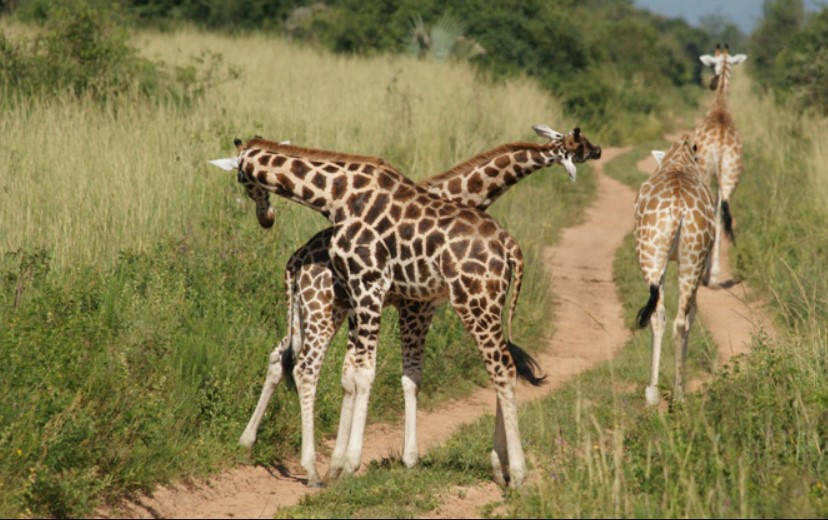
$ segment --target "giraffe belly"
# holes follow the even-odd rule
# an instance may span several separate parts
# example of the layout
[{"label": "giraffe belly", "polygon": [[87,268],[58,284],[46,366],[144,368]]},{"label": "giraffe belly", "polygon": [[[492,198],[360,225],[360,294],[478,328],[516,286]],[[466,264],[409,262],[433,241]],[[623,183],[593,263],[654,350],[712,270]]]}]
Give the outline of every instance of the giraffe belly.
[{"label": "giraffe belly", "polygon": [[430,279],[422,282],[394,281],[386,299],[386,305],[397,299],[402,299],[414,301],[441,303],[447,300],[449,295],[448,286],[444,281],[435,279]]}]

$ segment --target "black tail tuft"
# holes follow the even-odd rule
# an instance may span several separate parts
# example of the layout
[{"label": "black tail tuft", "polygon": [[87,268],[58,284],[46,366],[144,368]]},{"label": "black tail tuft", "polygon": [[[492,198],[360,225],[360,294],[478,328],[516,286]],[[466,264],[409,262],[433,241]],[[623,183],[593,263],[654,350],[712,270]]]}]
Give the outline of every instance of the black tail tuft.
[{"label": "black tail tuft", "polygon": [[641,328],[645,328],[649,324],[651,317],[657,306],[659,298],[659,285],[650,285],[650,296],[646,305],[640,309],[637,315],[636,321],[640,329]]},{"label": "black tail tuft", "polygon": [[282,353],[281,362],[283,373],[283,377],[286,381],[289,387],[294,391],[296,391],[296,383],[294,378],[293,371],[295,364],[294,353],[292,348],[289,345]]},{"label": "black tail tuft", "polygon": [[521,348],[510,341],[507,341],[508,349],[516,368],[518,378],[523,380],[534,386],[539,386],[545,383],[546,379],[546,375],[540,375],[541,369],[537,361]]},{"label": "black tail tuft", "polygon": [[733,229],[733,222],[729,207],[729,201],[722,201],[721,206],[723,223],[725,232],[731,242],[735,244],[735,237]]}]

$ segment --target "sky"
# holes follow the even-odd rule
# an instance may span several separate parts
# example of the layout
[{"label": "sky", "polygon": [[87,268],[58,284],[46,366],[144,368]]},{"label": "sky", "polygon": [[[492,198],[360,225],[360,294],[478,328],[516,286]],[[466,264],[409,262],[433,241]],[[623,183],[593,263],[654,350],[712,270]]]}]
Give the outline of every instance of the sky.
[{"label": "sky", "polygon": [[[722,15],[737,25],[743,32],[748,33],[752,31],[762,16],[762,10],[763,0],[633,0],[634,5],[648,9],[652,12],[671,17],[684,17],[691,25],[698,25],[698,20],[701,15],[718,14]],[[818,10],[820,5],[826,3],[826,0],[805,0],[807,10]]]}]

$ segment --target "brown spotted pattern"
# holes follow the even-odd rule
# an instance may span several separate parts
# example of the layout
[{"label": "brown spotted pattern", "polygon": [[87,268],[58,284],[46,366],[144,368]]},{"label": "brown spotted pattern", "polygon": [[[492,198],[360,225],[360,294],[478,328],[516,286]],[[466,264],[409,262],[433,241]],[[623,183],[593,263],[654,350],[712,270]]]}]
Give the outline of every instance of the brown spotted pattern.
[{"label": "brown spotted pattern", "polygon": [[[690,143],[689,133],[670,147],[656,172],[641,185],[635,205],[635,227],[634,234],[637,257],[647,285],[651,292],[650,312],[655,311],[649,322],[652,330],[652,360],[650,384],[646,392],[647,403],[651,405],[658,403],[658,372],[661,347],[666,319],[664,301],[664,285],[668,261],[673,260],[678,263],[679,304],[674,324],[674,337],[676,353],[676,375],[673,398],[682,400],[684,391],[684,371],[689,331],[696,312],[696,291],[703,275],[714,238],[714,202],[709,188],[704,181],[696,161],[694,148]],[[657,303],[653,298],[657,291]]]},{"label": "brown spotted pattern", "polygon": [[[289,301],[297,301],[295,311],[302,319],[289,322],[303,325],[304,330],[293,329],[276,347],[270,357],[267,376],[258,404],[240,440],[241,444],[249,447],[255,442],[257,430],[273,391],[283,377],[281,360],[286,348],[293,347],[299,361],[293,371],[302,407],[303,439],[303,457],[313,469],[309,471],[309,484],[314,485],[319,480],[314,465],[310,461],[315,460],[314,442],[313,403],[322,363],[330,341],[347,314],[349,307],[345,286],[333,271],[328,253],[333,227],[316,235],[290,258],[285,275]],[[600,157],[601,151],[576,129],[545,144],[515,143],[504,145],[478,155],[441,174],[424,180],[420,184],[430,192],[443,198],[484,210],[512,186],[538,169],[560,162],[562,155],[567,153],[576,163]],[[432,319],[436,302],[417,302],[395,297],[385,303],[397,306],[403,350],[403,382],[406,411],[406,430],[404,442],[403,461],[409,466],[416,464],[418,457],[416,437],[416,398],[422,378],[422,358],[426,335]],[[410,206],[403,217],[412,221],[416,233],[426,232],[429,222],[415,206]],[[400,251],[406,256],[422,254],[423,242],[415,240],[412,251]],[[494,231],[492,223],[486,223],[483,232]],[[405,269],[416,269],[416,264],[410,263]],[[352,361],[346,357],[346,364]]]},{"label": "brown spotted pattern", "polygon": [[[410,301],[418,314],[423,312],[416,303],[450,302],[476,343],[496,389],[501,416],[492,457],[496,480],[503,483],[511,476],[513,486],[525,478],[525,463],[519,437],[514,396],[516,371],[501,323],[512,275],[515,283],[510,306],[510,321],[518,298],[523,270],[523,256],[515,240],[483,212],[441,199],[399,174],[394,168],[377,159],[328,153],[254,139],[239,151],[239,179],[260,207],[261,188],[319,211],[334,224],[327,251],[334,275],[342,281],[349,306],[350,345],[342,377],[344,397],[337,448],[334,452],[329,476],[353,472],[359,467],[370,386],[374,379],[376,344],[383,304],[399,300]],[[305,323],[295,312],[290,322],[302,329]]]}]

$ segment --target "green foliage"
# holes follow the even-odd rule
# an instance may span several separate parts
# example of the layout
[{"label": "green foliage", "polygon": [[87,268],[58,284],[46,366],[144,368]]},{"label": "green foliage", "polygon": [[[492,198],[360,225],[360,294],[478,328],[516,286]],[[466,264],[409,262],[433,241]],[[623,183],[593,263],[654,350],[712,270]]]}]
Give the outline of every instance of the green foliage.
[{"label": "green foliage", "polygon": [[777,58],[787,45],[788,41],[799,29],[804,21],[805,13],[803,0],[765,0],[763,7],[763,19],[751,35],[749,51],[751,62],[756,72],[755,77],[762,85],[774,85]]},{"label": "green foliage", "polygon": [[[169,69],[165,64],[153,62],[140,56],[136,48],[129,44],[130,36],[121,23],[118,11],[104,4],[84,1],[66,1],[54,3],[31,3],[24,12],[28,18],[39,21],[44,25],[41,32],[30,42],[12,42],[0,32],[0,87],[26,95],[51,94],[57,91],[68,91],[77,96],[88,96],[100,100],[127,94],[135,94],[154,99],[171,99],[178,102],[190,103],[222,79],[221,56],[217,54],[206,54],[193,58],[190,64]],[[237,72],[230,68],[226,77],[234,77]]]},{"label": "green foliage", "polygon": [[799,110],[811,109],[823,114],[828,114],[828,7],[824,7],[820,13],[810,18],[806,24],[790,38],[787,44],[774,61],[772,77],[775,82],[774,86],[782,99],[788,100]]}]

